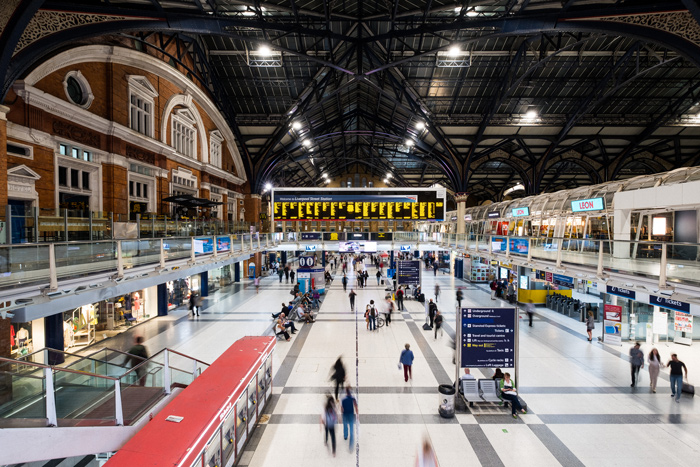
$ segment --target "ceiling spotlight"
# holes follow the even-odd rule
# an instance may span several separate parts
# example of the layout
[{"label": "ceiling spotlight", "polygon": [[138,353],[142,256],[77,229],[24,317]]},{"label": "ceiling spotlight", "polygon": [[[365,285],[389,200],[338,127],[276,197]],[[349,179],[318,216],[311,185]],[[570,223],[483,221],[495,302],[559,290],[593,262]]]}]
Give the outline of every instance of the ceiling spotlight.
[{"label": "ceiling spotlight", "polygon": [[332,181],[330,179],[326,179],[326,183],[328,184]]},{"label": "ceiling spotlight", "polygon": [[323,177],[327,179],[328,177],[329,176],[325,173],[323,173],[322,176]]},{"label": "ceiling spotlight", "polygon": [[451,56],[455,56],[459,55],[461,51],[459,47],[457,46],[453,46],[448,50],[448,54]]},{"label": "ceiling spotlight", "polygon": [[269,46],[265,45],[261,45],[258,50],[258,54],[259,54],[263,56],[267,56],[271,55],[272,52]]},{"label": "ceiling spotlight", "polygon": [[271,183],[266,183],[265,188],[267,190],[271,190],[272,187]]},{"label": "ceiling spotlight", "polygon": [[382,181],[386,184],[390,183],[389,182],[389,179],[387,178],[386,178]]},{"label": "ceiling spotlight", "polygon": [[474,10],[470,10],[465,14],[469,17],[474,17],[478,15],[478,13]]},{"label": "ceiling spotlight", "polygon": [[418,130],[423,130],[425,127],[426,126],[424,122],[420,120],[416,122],[415,128]]},{"label": "ceiling spotlight", "polygon": [[405,141],[405,145],[411,147],[415,145],[414,141],[410,139],[406,139]]},{"label": "ceiling spotlight", "polygon": [[302,141],[302,145],[308,148],[312,144],[310,139],[306,139]]},{"label": "ceiling spotlight", "polygon": [[298,131],[299,130],[302,128],[302,125],[300,121],[295,121],[292,123],[292,127],[293,129]]},{"label": "ceiling spotlight", "polygon": [[390,179],[392,178],[392,174],[391,173],[387,173],[386,178],[386,179]]},{"label": "ceiling spotlight", "polygon": [[244,16],[254,16],[256,13],[254,11],[248,10],[246,10],[242,12],[243,17]]},{"label": "ceiling spotlight", "polygon": [[537,119],[538,115],[538,114],[537,110],[531,109],[527,111],[525,115],[525,118],[529,120],[533,120]]}]

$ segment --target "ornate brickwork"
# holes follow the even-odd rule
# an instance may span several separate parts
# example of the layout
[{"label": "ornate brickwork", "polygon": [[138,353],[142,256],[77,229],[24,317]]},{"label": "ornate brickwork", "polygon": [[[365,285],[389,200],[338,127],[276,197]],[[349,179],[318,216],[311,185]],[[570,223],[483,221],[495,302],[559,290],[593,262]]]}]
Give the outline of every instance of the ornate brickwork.
[{"label": "ornate brickwork", "polygon": [[100,148],[100,134],[96,132],[90,131],[78,126],[58,120],[53,120],[52,127],[53,133],[62,137],[97,148]]},{"label": "ornate brickwork", "polygon": [[675,35],[695,44],[700,46],[700,25],[695,19],[689,11],[679,11],[677,12],[655,13],[647,14],[590,18],[591,20],[595,20],[624,23],[647,27],[658,30],[664,31]]},{"label": "ornate brickwork", "polygon": [[30,44],[51,34],[75,27],[104,22],[134,19],[121,16],[115,16],[91,14],[51,11],[40,10],[31,20],[28,26],[23,33],[13,53],[17,53]]},{"label": "ornate brickwork", "polygon": [[132,159],[151,164],[151,165],[155,165],[156,157],[155,153],[143,149],[129,144],[126,144],[125,148],[126,156]]}]

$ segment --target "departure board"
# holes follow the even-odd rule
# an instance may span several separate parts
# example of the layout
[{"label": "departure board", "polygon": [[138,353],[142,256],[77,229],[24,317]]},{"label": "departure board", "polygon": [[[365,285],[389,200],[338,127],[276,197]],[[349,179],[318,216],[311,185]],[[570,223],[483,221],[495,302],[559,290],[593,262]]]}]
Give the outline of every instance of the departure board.
[{"label": "departure board", "polygon": [[445,198],[444,190],[430,189],[367,189],[359,190],[347,189],[336,189],[316,191],[307,190],[277,189],[273,191],[273,216],[275,221],[325,221],[388,220],[444,220]]}]

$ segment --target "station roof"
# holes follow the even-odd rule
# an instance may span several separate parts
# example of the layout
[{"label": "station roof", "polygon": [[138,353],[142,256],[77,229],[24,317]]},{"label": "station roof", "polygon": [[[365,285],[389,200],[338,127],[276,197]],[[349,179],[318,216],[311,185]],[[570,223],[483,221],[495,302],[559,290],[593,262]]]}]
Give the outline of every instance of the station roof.
[{"label": "station roof", "polygon": [[31,8],[5,31],[30,31],[40,14],[44,25],[50,15],[103,15],[112,19],[95,24],[62,21],[62,32],[36,38],[11,57],[3,89],[45,57],[79,41],[110,40],[141,42],[172,56],[168,38],[175,36],[194,59],[188,69],[208,88],[232,126],[253,190],[260,192],[267,182],[277,186],[324,186],[324,174],[337,181],[357,173],[371,181],[392,174],[391,186],[430,186],[438,182],[452,192],[469,192],[479,200],[501,200],[506,191],[521,183],[523,190],[510,192],[510,197],[548,192],[700,164],[700,24],[682,1],[565,0],[366,1],[277,0],[269,1],[225,0],[52,0]]}]

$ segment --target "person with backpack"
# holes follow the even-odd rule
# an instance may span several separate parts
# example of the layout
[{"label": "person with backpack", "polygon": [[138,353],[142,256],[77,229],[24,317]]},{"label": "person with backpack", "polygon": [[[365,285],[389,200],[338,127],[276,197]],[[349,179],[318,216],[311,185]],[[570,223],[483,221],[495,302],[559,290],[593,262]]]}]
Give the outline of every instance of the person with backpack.
[{"label": "person with backpack", "polygon": [[431,329],[433,328],[434,324],[434,320],[437,310],[437,305],[432,301],[434,300],[430,299],[428,304],[429,324]]},{"label": "person with backpack", "polygon": [[336,447],[335,426],[337,422],[337,415],[335,407],[335,402],[332,397],[328,396],[321,418],[321,422],[325,430],[325,445],[327,445],[329,436],[330,436],[333,456],[336,456]]},{"label": "person with backpack", "polygon": [[400,312],[404,309],[403,304],[404,293],[402,287],[401,289],[400,286],[395,295],[397,304],[397,308]]},{"label": "person with backpack", "polygon": [[369,324],[368,329],[371,331],[377,330],[376,325],[377,310],[375,305],[374,304],[374,300],[370,300],[370,302],[368,310],[368,319],[369,317],[368,326]]}]

